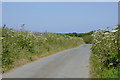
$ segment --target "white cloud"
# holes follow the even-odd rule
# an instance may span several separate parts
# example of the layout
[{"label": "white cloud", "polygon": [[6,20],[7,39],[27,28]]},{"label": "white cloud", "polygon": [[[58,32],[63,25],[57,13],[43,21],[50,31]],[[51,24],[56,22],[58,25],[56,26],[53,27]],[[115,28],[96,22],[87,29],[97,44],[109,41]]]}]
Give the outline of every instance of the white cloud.
[{"label": "white cloud", "polygon": [[2,0],[2,2],[116,2],[120,1],[120,0]]}]

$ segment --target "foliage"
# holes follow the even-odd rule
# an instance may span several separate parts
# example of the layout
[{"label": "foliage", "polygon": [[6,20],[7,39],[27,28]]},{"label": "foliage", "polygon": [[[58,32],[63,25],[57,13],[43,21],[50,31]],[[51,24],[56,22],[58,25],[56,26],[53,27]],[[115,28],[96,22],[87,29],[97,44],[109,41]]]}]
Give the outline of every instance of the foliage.
[{"label": "foliage", "polygon": [[92,42],[93,37],[90,35],[92,35],[94,31],[91,31],[87,33],[76,33],[76,32],[65,34],[73,37],[82,37],[85,43],[87,44],[91,44]]},{"label": "foliage", "polygon": [[78,37],[78,34],[76,32],[65,34],[73,37]]},{"label": "foliage", "polygon": [[[117,70],[118,66],[120,62],[119,61],[120,57],[119,56],[119,49],[120,51],[119,44],[119,39],[120,41],[119,36],[119,28],[116,30],[114,30],[110,32],[111,31],[102,30],[98,30],[95,32],[94,32],[92,36],[93,36],[93,44],[91,50],[92,50],[92,54],[91,55],[95,57],[92,57],[97,59],[93,60],[95,59],[92,60],[91,58],[92,61],[96,61],[96,63],[99,63],[99,66],[94,66],[93,68],[97,69],[95,68],[97,67],[98,69],[94,71],[97,71],[99,68],[100,72],[101,73],[96,74],[100,76],[98,77],[103,77],[103,75],[105,73],[107,72],[105,71],[110,72],[116,70]],[[105,74],[106,76],[104,76],[105,78],[108,74],[110,78],[112,75],[113,74],[108,73],[107,75]],[[105,72],[103,73],[101,72]]]},{"label": "foliage", "polygon": [[[2,68],[1,70],[2,66],[1,68],[2,65],[2,39],[0,39],[0,72],[1,74],[2,70],[1,72]],[[0,38],[2,37],[2,29],[0,27]]]},{"label": "foliage", "polygon": [[94,38],[90,35],[86,35],[82,37],[85,43],[87,44],[91,44],[93,39]]},{"label": "foliage", "polygon": [[2,29],[2,38],[1,36],[2,42],[3,51],[2,58],[2,63],[3,73],[13,68],[24,64],[28,62],[33,61],[40,58],[40,57],[52,54],[57,52],[63,50],[70,48],[72,48],[78,46],[83,43],[84,43],[82,39],[82,38],[71,37],[67,35],[62,35],[54,33],[44,33],[34,32],[30,32],[20,29],[22,30],[16,30],[10,29],[6,27],[5,27],[3,28]]},{"label": "foliage", "polygon": [[90,69],[91,78],[114,78],[116,80],[115,78],[118,78],[118,67],[114,67],[110,68],[109,69],[103,66],[102,64],[94,54],[91,54],[90,59],[90,67],[91,71]]},{"label": "foliage", "polygon": [[92,35],[94,31],[91,31],[87,33],[80,33],[79,32],[78,37],[88,36],[86,35]]}]

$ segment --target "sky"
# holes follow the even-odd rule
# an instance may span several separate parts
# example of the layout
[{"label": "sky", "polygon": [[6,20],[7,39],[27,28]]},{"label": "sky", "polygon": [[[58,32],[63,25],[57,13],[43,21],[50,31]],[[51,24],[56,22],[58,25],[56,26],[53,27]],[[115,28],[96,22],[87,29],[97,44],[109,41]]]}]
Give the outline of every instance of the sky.
[{"label": "sky", "polygon": [[0,28],[2,24],[2,3],[0,1]]},{"label": "sky", "polygon": [[81,33],[88,32],[93,30],[104,29],[108,26],[114,27],[117,26],[118,22],[118,3],[116,2],[3,2],[2,5],[2,24],[6,24],[9,28],[19,29],[22,24],[25,24],[30,26],[25,26],[25,29],[28,30],[39,32],[46,32],[44,31],[51,32],[65,33],[68,32],[77,32]]},{"label": "sky", "polygon": [[3,2],[116,2],[120,1],[120,0],[0,0]]},{"label": "sky", "polygon": [[120,2],[117,4],[119,5],[118,10],[118,25],[120,25]]}]

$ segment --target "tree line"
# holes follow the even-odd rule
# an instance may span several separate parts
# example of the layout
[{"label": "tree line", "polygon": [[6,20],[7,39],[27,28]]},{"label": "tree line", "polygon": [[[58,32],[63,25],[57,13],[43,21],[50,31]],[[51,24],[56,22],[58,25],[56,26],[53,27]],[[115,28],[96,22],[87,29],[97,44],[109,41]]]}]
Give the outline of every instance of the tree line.
[{"label": "tree line", "polygon": [[76,33],[76,32],[64,34],[67,35],[74,37],[82,37],[85,43],[87,44],[91,44],[92,43],[92,39],[93,39],[92,35],[94,31],[91,31],[87,33]]}]

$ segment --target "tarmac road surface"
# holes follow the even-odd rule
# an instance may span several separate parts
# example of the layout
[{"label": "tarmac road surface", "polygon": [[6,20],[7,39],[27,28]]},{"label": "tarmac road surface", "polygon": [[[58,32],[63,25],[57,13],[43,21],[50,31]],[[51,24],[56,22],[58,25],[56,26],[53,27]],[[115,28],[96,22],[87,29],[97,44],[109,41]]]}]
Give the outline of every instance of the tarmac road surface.
[{"label": "tarmac road surface", "polygon": [[40,59],[30,63],[24,65],[20,67],[14,69],[8,72],[3,74],[2,77],[5,78],[90,78],[89,71],[89,60],[91,44],[83,44],[79,46],[80,47],[70,49],[54,54]]}]

